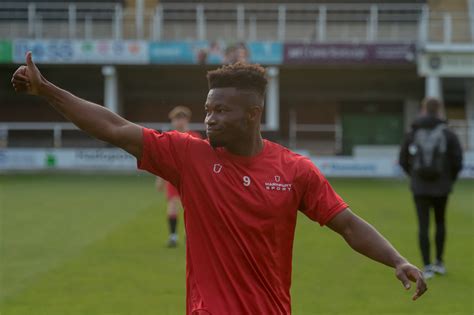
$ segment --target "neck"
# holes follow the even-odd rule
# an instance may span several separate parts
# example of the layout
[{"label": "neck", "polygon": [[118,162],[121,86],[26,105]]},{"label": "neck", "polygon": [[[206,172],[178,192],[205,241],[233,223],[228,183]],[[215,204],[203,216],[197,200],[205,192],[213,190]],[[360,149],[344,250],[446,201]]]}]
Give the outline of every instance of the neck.
[{"label": "neck", "polygon": [[229,152],[236,155],[245,156],[253,156],[258,154],[262,151],[263,147],[263,141],[260,131],[252,134],[245,138],[241,139],[241,141],[233,143],[224,147]]}]

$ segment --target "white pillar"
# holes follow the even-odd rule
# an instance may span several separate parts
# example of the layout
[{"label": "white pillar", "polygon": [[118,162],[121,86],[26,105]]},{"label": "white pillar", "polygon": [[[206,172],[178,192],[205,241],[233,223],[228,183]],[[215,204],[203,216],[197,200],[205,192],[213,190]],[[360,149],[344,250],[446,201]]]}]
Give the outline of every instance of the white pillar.
[{"label": "white pillar", "polygon": [[102,66],[102,73],[104,76],[104,106],[113,112],[119,113],[118,96],[118,84],[116,68],[113,66]]},{"label": "white pillar", "polygon": [[29,3],[28,6],[28,35],[30,38],[34,36],[35,34],[35,25],[36,9],[36,5],[33,3]]},{"label": "white pillar", "polygon": [[278,22],[277,33],[278,31],[277,37],[279,41],[283,41],[285,40],[286,28],[286,5],[279,5],[278,8]]},{"label": "white pillar", "polygon": [[238,5],[237,6],[237,39],[241,41],[245,40],[245,9],[244,5],[240,4]]},{"label": "white pillar", "polygon": [[404,109],[403,113],[404,117],[404,129],[405,131],[409,131],[411,127],[411,125],[413,121],[417,116],[419,112],[419,108],[420,108],[418,100],[410,99],[406,99],[404,102]]},{"label": "white pillar", "polygon": [[324,42],[326,39],[326,23],[327,9],[325,5],[321,5],[320,7],[319,5],[319,12],[317,24],[317,36],[316,40],[320,42]]},{"label": "white pillar", "polygon": [[144,0],[136,0],[135,13],[136,33],[136,35],[138,39],[142,39],[144,34]]},{"label": "white pillar", "polygon": [[472,80],[466,80],[466,110],[467,130],[467,149],[474,152],[474,79]]},{"label": "white pillar", "polygon": [[251,15],[249,18],[249,31],[248,40],[251,41],[256,41],[257,39],[257,22],[256,17],[255,15]]},{"label": "white pillar", "polygon": [[123,9],[121,4],[117,4],[115,7],[114,21],[113,32],[113,36],[115,40],[119,40],[122,39],[123,33]]},{"label": "white pillar", "polygon": [[268,80],[268,84],[266,96],[266,105],[265,103],[266,111],[266,130],[276,131],[279,130],[279,114],[280,109],[279,102],[279,69],[276,67],[268,67],[267,70]]},{"label": "white pillar", "polygon": [[69,37],[70,39],[74,39],[76,36],[76,5],[74,4],[69,4],[68,9],[68,19]]},{"label": "white pillar", "polygon": [[162,4],[158,4],[156,8],[155,13],[153,18],[152,39],[155,40],[159,41],[162,39],[163,25],[163,6]]},{"label": "white pillar", "polygon": [[206,20],[205,16],[204,5],[199,3],[196,7],[196,21],[197,25],[196,29],[197,33],[197,39],[200,40],[206,40]]},{"label": "white pillar", "polygon": [[442,86],[441,78],[437,76],[427,76],[425,79],[425,96],[438,98],[442,100],[443,99]]}]

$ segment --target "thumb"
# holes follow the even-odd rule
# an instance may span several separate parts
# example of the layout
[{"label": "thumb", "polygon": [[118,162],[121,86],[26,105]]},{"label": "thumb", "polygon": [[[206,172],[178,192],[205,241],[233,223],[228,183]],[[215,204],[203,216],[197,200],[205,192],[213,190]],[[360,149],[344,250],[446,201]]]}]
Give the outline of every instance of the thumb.
[{"label": "thumb", "polygon": [[33,70],[37,67],[36,66],[33,61],[32,58],[32,52],[30,51],[28,51],[26,55],[26,62],[28,69]]}]

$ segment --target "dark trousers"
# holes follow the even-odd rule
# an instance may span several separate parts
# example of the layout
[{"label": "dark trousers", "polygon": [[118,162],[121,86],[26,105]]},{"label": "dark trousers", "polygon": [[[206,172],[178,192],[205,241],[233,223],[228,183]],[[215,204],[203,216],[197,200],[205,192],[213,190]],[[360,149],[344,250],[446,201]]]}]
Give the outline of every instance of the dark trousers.
[{"label": "dark trousers", "polygon": [[427,265],[431,263],[430,254],[429,226],[430,220],[430,211],[432,207],[434,209],[436,228],[435,240],[436,244],[436,257],[437,261],[442,262],[443,260],[443,254],[446,235],[445,216],[447,201],[447,196],[436,197],[432,196],[416,196],[415,194],[414,199],[417,211],[419,244],[421,251],[424,265]]}]

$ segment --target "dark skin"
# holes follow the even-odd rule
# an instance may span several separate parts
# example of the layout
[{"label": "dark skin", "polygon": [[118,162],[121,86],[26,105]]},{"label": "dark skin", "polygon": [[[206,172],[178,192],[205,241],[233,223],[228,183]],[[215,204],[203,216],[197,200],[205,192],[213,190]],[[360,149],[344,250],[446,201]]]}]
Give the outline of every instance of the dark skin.
[{"label": "dark skin", "polygon": [[[142,155],[143,146],[142,127],[123,118],[101,106],[79,98],[47,81],[41,74],[32,60],[31,53],[27,53],[26,66],[19,67],[14,74],[11,82],[16,91],[44,97],[54,108],[81,129],[90,135],[121,148],[140,159]],[[213,147],[222,147],[234,154],[244,156],[252,156],[259,153],[263,148],[263,142],[260,131],[260,124],[263,108],[263,96],[254,91],[242,90],[231,87],[213,89],[209,91],[205,106],[206,114],[206,131],[210,142]],[[346,209],[337,215],[327,224],[329,228],[341,235],[354,250],[372,259],[395,269],[395,275],[407,290],[411,287],[411,282],[416,282],[416,289],[412,299],[416,300],[427,291],[427,287],[420,270],[405,259],[396,250],[376,229],[355,214],[350,209]]]},{"label": "dark skin", "polygon": [[206,115],[205,122],[207,135],[212,146],[217,147],[224,147],[230,152],[236,155],[247,156],[252,156],[258,154],[263,148],[263,141],[260,132],[260,124],[263,108],[263,96],[258,95],[258,93],[253,91],[244,91],[231,87],[225,88],[216,88],[209,91],[205,106]]}]

